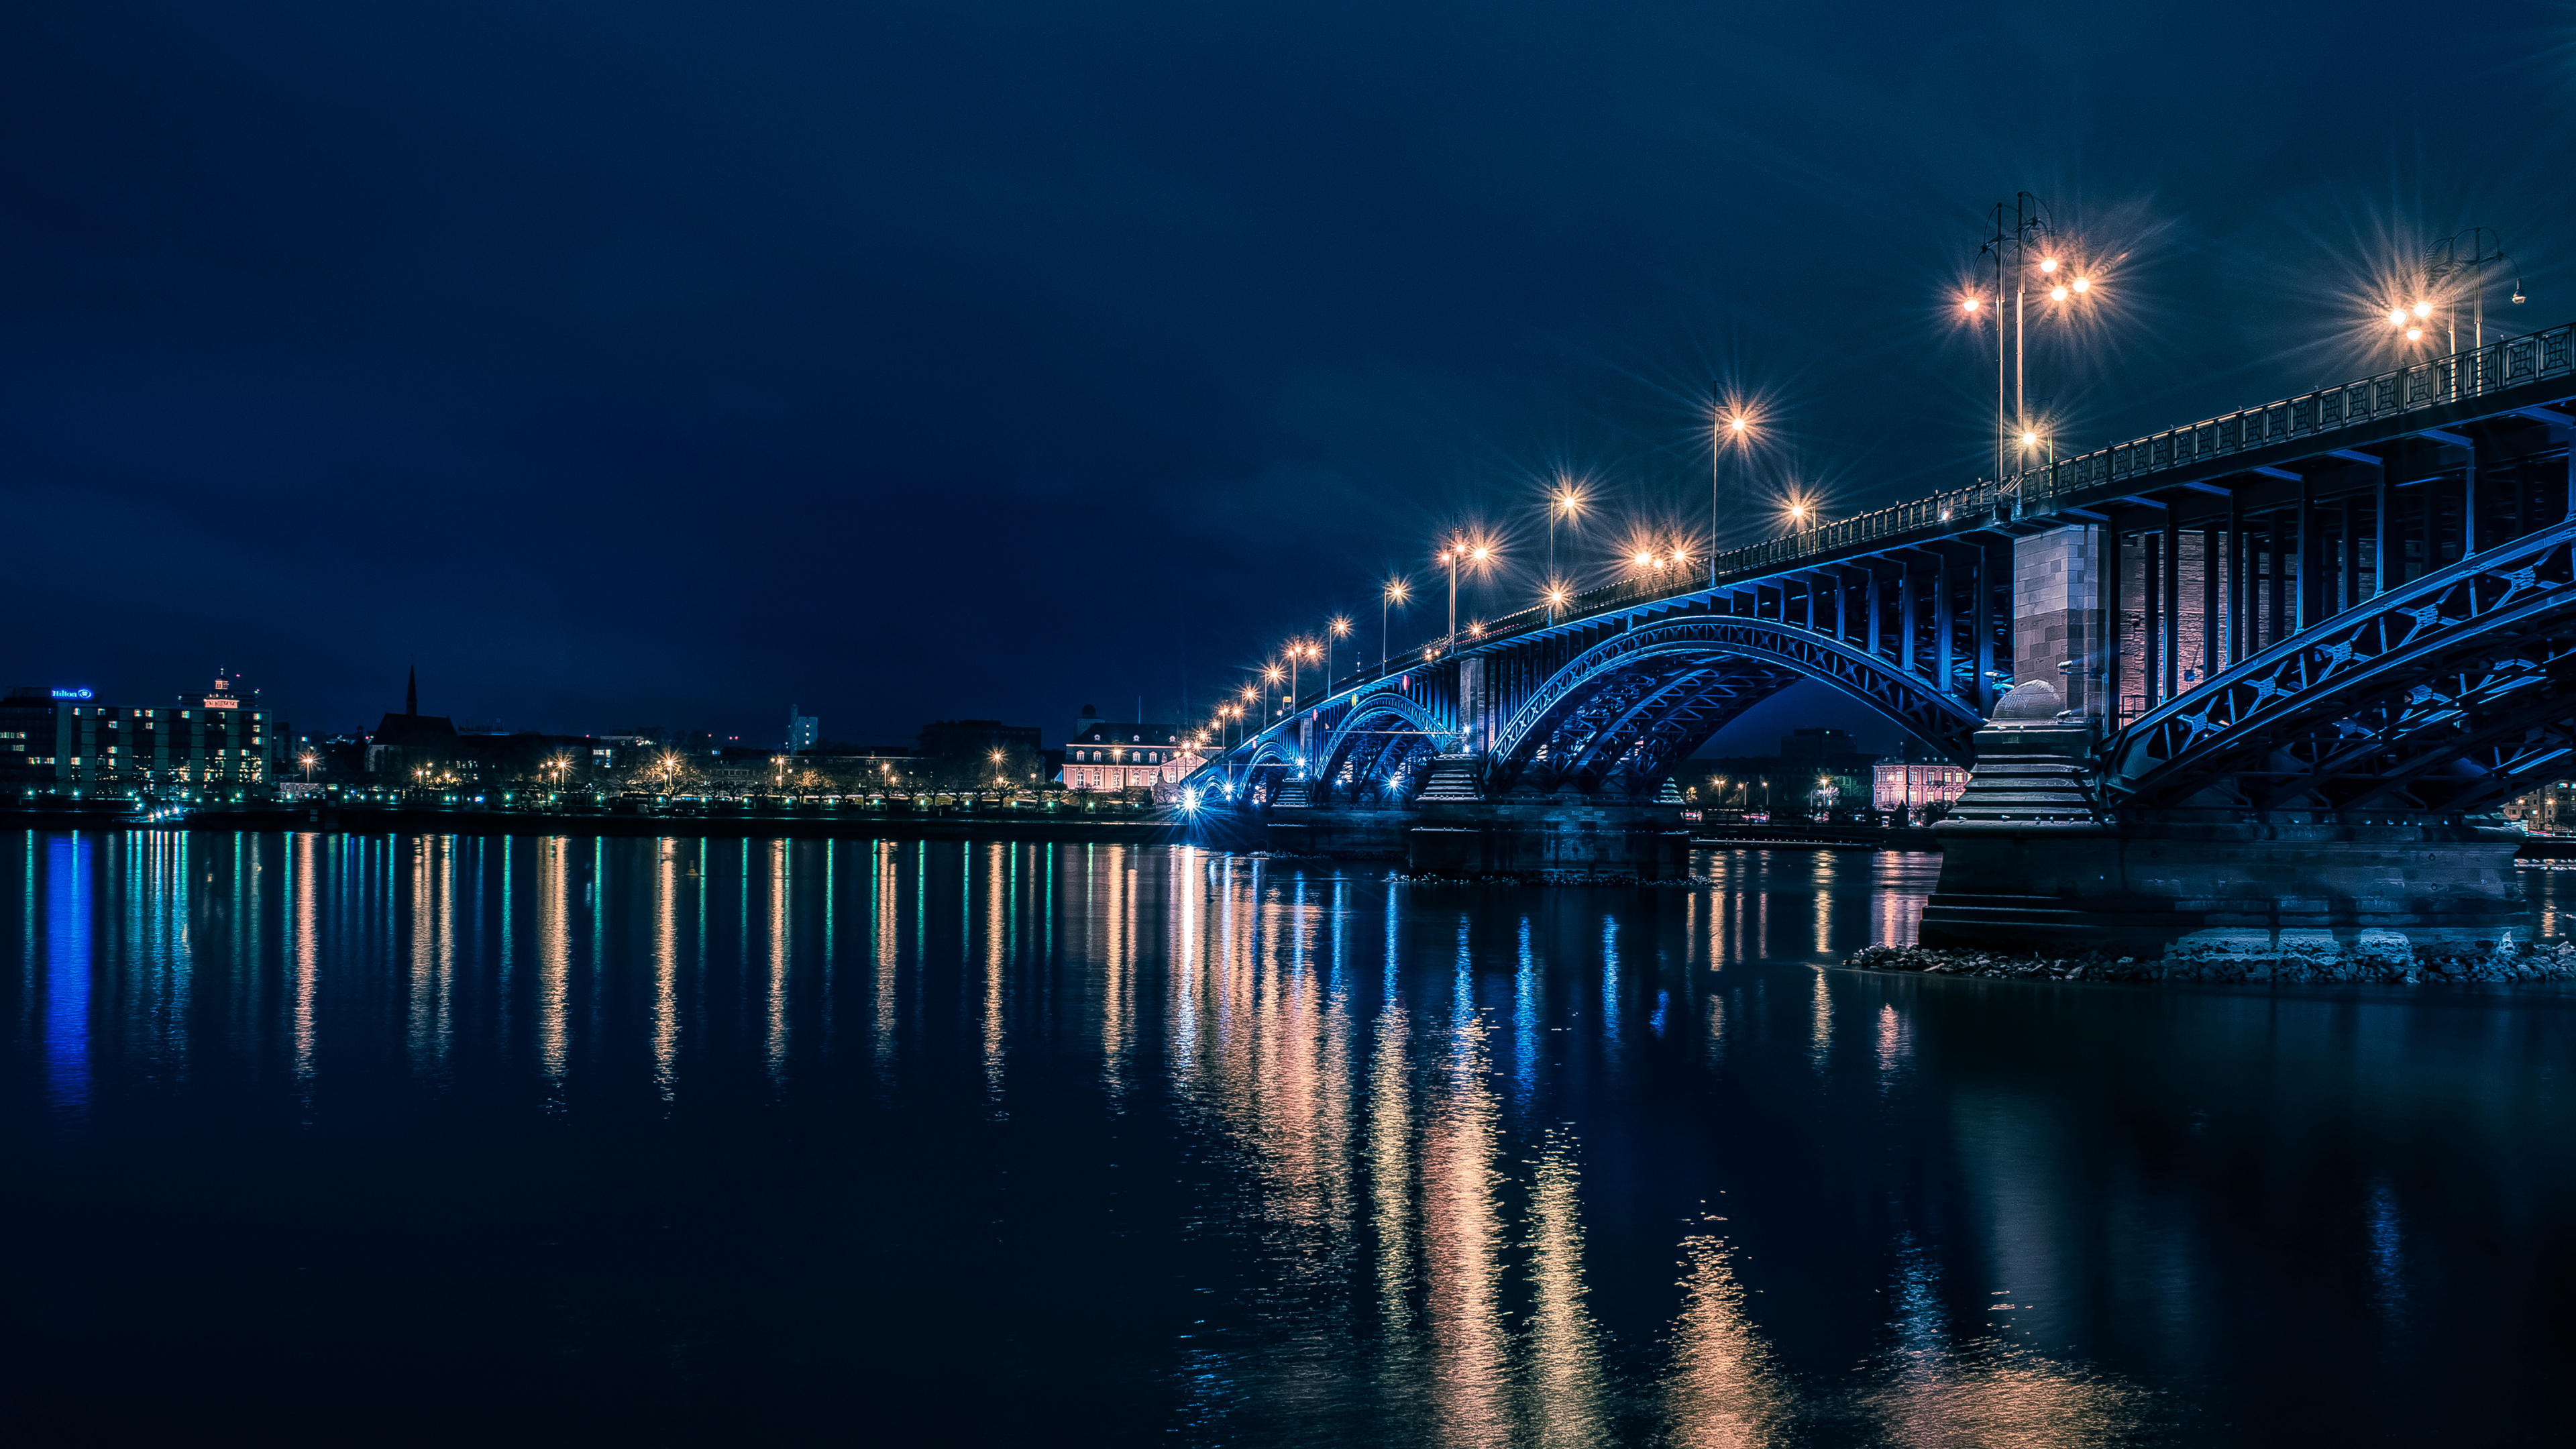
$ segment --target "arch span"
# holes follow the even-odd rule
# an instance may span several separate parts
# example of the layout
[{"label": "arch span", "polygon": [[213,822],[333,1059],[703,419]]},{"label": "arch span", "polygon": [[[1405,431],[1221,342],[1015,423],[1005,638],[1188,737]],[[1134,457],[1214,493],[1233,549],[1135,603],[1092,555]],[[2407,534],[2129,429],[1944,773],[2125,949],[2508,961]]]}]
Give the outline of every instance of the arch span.
[{"label": "arch span", "polygon": [[1971,736],[1983,723],[1978,711],[1898,664],[1825,635],[1775,620],[1703,615],[1669,619],[1621,632],[1584,651],[1544,681],[1494,735],[1492,752],[1501,781],[1549,789],[1641,791],[1746,709],[1802,678],[1820,680],[1875,711],[1962,765],[1972,758]]},{"label": "arch span", "polygon": [[1410,793],[1404,785],[1418,786],[1424,771],[1419,767],[1425,756],[1455,744],[1458,732],[1440,719],[1431,705],[1389,688],[1352,699],[1320,747],[1314,776],[1318,793],[1330,791],[1354,802],[1372,795],[1394,800]]}]

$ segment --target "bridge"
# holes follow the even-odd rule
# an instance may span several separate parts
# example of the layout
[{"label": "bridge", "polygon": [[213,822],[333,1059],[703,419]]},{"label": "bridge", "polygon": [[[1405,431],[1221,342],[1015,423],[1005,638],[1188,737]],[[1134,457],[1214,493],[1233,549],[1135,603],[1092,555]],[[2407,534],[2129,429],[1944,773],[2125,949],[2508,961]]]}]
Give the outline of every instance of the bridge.
[{"label": "bridge", "polygon": [[[2494,859],[2509,842],[2471,817],[2567,767],[2576,743],[2576,516],[2568,457],[2576,423],[2576,328],[2557,327],[2140,437],[2023,473],[1797,531],[1494,620],[1303,692],[1196,776],[1198,786],[1324,840],[1346,823],[1402,817],[1416,864],[1574,864],[1615,838],[1645,867],[1643,836],[1671,836],[1676,812],[1660,797],[1675,766],[1742,711],[1801,679],[1829,684],[1975,774],[1945,832],[1944,888],[1926,917],[1925,938],[2099,929],[2122,941],[2180,914],[2217,920],[2336,918],[2335,928],[2498,930]],[[2368,881],[2288,871],[2259,913],[2219,838],[2281,859],[2339,844]],[[2391,887],[2385,857],[2403,844],[2456,864]],[[2184,869],[2175,842],[2198,833],[2209,859]],[[2338,905],[2291,911],[2301,889]],[[2099,879],[2062,879],[2078,857]]]}]

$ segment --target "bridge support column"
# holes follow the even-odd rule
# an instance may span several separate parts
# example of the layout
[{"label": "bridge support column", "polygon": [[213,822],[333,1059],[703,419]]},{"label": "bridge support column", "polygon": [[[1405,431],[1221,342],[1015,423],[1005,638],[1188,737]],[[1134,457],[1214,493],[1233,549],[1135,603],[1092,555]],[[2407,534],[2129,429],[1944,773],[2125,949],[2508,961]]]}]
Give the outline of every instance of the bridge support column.
[{"label": "bridge support column", "polygon": [[1472,755],[1481,755],[1490,748],[1492,731],[1487,684],[1487,661],[1484,657],[1471,655],[1456,660],[1459,723],[1461,731],[1459,750]]},{"label": "bridge support column", "polygon": [[2348,962],[2403,963],[2427,947],[2445,956],[2483,951],[2521,927],[2525,911],[2513,862],[2520,838],[2508,830],[2462,824],[2459,817],[2400,811],[2252,810],[2222,785],[2178,809],[2108,812],[2094,793],[2092,724],[2059,722],[2053,690],[2019,685],[1976,739],[1977,759],[1966,795],[1934,829],[1944,857],[1939,881],[1921,919],[1920,944],[1943,948],[2241,962],[2251,973],[2291,959],[2312,967]]},{"label": "bridge support column", "polygon": [[2016,682],[2047,682],[2069,708],[2089,720],[2102,719],[2103,622],[2096,528],[2078,525],[2015,539],[2011,671]]}]

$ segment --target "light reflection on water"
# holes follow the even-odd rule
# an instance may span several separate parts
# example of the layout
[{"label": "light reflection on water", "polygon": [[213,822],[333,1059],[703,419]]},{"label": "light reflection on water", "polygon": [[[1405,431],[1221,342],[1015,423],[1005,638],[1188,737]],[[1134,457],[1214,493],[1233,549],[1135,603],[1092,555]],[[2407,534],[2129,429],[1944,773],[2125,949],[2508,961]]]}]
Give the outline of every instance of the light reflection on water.
[{"label": "light reflection on water", "polygon": [[[79,1171],[144,1173],[167,1122],[253,1136],[267,1122],[481,1184],[487,1214],[546,1179],[537,1161],[630,1140],[659,1187],[581,1197],[583,1232],[643,1232],[678,1304],[739,1280],[732,1264],[689,1272],[668,1217],[714,1244],[752,1235],[830,1286],[825,1310],[785,1285],[649,1318],[648,1344],[617,1347],[613,1294],[522,1264],[554,1309],[509,1308],[521,1282],[494,1267],[487,1313],[566,1312],[560,1350],[637,1365],[635,1394],[681,1417],[761,1382],[786,1427],[863,1383],[882,1409],[977,1438],[1083,1407],[1117,1436],[1236,1443],[2000,1445],[2264,1441],[2256,1426],[2345,1416],[2374,1431],[2442,1411],[2356,1364],[2453,1342],[2448,1371],[2516,1383],[2511,1344],[2536,1342],[2443,1227],[2505,1215],[2505,1257],[2546,1238],[2535,1205],[2566,1187],[2567,1106],[2550,1073],[2571,1041],[2563,994],[2171,991],[1883,977],[1829,967],[1856,945],[1909,937],[1934,870],[1924,857],[1743,852],[1702,857],[1705,890],[1448,890],[1187,851],[1013,844],[26,834],[4,843],[24,967],[14,985],[14,1142]],[[1063,1378],[932,1401],[941,1331],[992,1348],[1042,1333]],[[755,1333],[855,1344],[744,1377],[651,1368]],[[937,1277],[835,1267],[852,1242],[895,1244]],[[269,1163],[319,1196],[361,1191],[286,1149]],[[336,1330],[363,1346],[395,1331],[362,1316]],[[560,1247],[558,1219],[520,1225]]]}]

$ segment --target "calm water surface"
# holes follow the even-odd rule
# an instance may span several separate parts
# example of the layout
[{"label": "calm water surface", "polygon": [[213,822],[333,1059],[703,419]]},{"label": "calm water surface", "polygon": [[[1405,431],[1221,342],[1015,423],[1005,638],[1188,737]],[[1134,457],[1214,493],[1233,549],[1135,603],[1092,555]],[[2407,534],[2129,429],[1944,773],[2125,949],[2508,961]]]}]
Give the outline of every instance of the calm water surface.
[{"label": "calm water surface", "polygon": [[0,838],[0,942],[7,946],[5,1408],[18,1443],[259,1434],[267,1442],[1992,1445],[2564,1442],[2576,1268],[2572,996],[2549,987],[2224,991],[1914,979],[1828,969],[1854,946],[1911,937],[1932,857],[1732,853],[1702,859],[1714,890],[1414,888],[1382,873],[1118,847],[25,833]]}]

